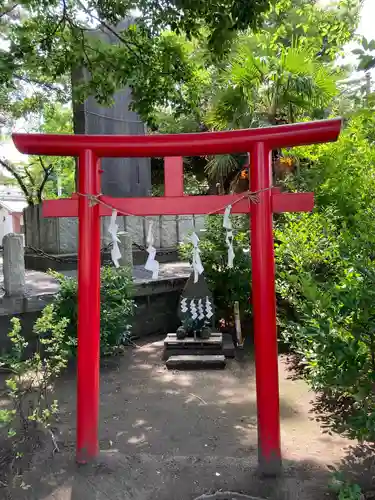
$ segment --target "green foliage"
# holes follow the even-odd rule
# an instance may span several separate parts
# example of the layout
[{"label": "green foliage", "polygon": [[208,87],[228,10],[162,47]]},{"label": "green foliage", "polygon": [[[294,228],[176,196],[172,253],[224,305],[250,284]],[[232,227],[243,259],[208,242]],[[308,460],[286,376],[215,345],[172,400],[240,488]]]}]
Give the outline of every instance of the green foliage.
[{"label": "green foliage", "polygon": [[[196,175],[191,172],[184,172],[184,193],[187,195],[202,195],[207,193],[209,185],[205,179],[201,180],[198,180]],[[164,192],[164,185],[156,184],[153,183],[152,190],[152,196],[163,196]]]},{"label": "green foliage", "polygon": [[358,484],[348,483],[350,482],[346,481],[342,474],[336,472],[333,477],[332,484],[331,482],[330,488],[337,496],[337,500],[364,500],[364,496],[360,487]]},{"label": "green foliage", "polygon": [[58,320],[54,317],[52,306],[47,306],[42,316],[36,322],[33,329],[37,342],[36,351],[29,356],[27,352],[28,342],[22,334],[20,322],[16,317],[12,319],[12,330],[7,334],[12,346],[9,353],[1,358],[0,365],[6,368],[11,372],[11,376],[6,379],[6,397],[8,401],[8,407],[0,411],[0,432],[5,432],[10,440],[12,455],[10,466],[13,468],[17,459],[22,458],[25,442],[34,438],[33,431],[38,430],[45,430],[51,438],[56,449],[57,445],[51,426],[55,420],[59,410],[57,401],[53,396],[53,385],[56,379],[67,366],[68,353],[65,347],[65,341],[66,329],[68,321],[64,318]]},{"label": "green foliage", "polygon": [[373,197],[374,187],[374,160],[373,137],[375,126],[373,115],[363,112],[353,118],[337,143],[303,148],[297,153],[304,167],[293,181],[286,181],[290,187],[300,186],[315,190],[317,209],[313,215],[286,215],[278,221],[276,236],[277,287],[282,313],[279,317],[283,338],[297,354],[307,380],[320,395],[316,408],[326,430],[339,432],[353,438],[373,441],[375,437],[375,400],[373,391],[375,379],[375,266],[373,257],[375,226],[373,215],[375,208]]},{"label": "green foliage", "polygon": [[[129,343],[131,326],[129,325],[134,309],[134,303],[132,299],[132,279],[128,269],[124,268],[115,268],[107,266],[101,269],[101,327],[100,331],[101,343],[101,351],[103,355],[113,354],[125,344]],[[64,342],[71,355],[75,355],[77,343],[77,315],[78,311],[77,280],[65,277],[56,273],[51,273],[60,282],[60,288],[52,306],[52,314],[56,321],[64,318],[67,322]]]},{"label": "green foliage", "polygon": [[[201,235],[200,245],[201,257],[204,267],[204,274],[214,298],[215,307],[218,313],[218,317],[228,319],[232,312],[234,302],[239,301],[244,312],[249,313],[249,302],[251,275],[249,248],[248,220],[247,216],[232,216],[232,221],[234,233],[234,249],[235,253],[234,266],[231,270],[227,266],[227,248],[225,240],[226,235],[223,226],[223,216],[211,216],[206,219],[205,230]],[[186,242],[181,248],[181,257],[190,261],[192,245]]]},{"label": "green foliage", "polygon": [[375,66],[375,59],[374,55],[375,47],[375,40],[368,41],[364,36],[362,39],[362,48],[353,49],[352,53],[358,56],[358,70],[362,70],[367,71],[371,69]]},{"label": "green foliage", "polygon": [[[43,188],[42,195],[42,199],[52,199],[57,197],[70,197],[75,190],[75,160],[71,157],[44,157],[43,160],[45,164],[53,166],[53,170]],[[67,134],[73,133],[73,119],[71,106],[62,106],[58,104],[53,105],[49,104],[43,108],[41,119],[41,125],[37,128],[37,132],[44,133]],[[34,175],[37,179],[40,174],[40,160]]]}]

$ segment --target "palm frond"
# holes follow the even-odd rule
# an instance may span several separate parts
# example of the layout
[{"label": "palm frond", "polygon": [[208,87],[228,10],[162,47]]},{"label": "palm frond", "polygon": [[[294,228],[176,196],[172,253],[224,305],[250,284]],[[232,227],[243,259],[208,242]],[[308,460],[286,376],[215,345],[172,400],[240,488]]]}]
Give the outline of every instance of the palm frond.
[{"label": "palm frond", "polygon": [[215,180],[222,183],[226,179],[230,173],[238,168],[238,164],[234,156],[229,154],[224,155],[218,155],[210,157],[205,169],[207,175],[210,180]]},{"label": "palm frond", "polygon": [[247,54],[245,58],[241,53],[234,61],[231,66],[231,78],[234,84],[241,86],[257,86],[263,81],[268,70],[266,63],[266,61],[256,58],[251,54]]},{"label": "palm frond", "polygon": [[306,53],[306,52],[299,48],[294,47],[290,47],[284,51],[280,61],[281,65],[285,71],[289,72],[295,75],[310,75],[313,71],[313,63]]},{"label": "palm frond", "polygon": [[240,116],[249,112],[249,108],[247,104],[245,96],[241,88],[230,86],[216,97],[209,110],[206,117],[206,123],[215,130],[225,130],[233,127],[236,117]]},{"label": "palm frond", "polygon": [[329,100],[336,96],[338,92],[338,81],[339,75],[335,75],[331,72],[326,69],[323,65],[317,65],[314,71],[314,82],[317,88],[326,96],[327,100]]}]

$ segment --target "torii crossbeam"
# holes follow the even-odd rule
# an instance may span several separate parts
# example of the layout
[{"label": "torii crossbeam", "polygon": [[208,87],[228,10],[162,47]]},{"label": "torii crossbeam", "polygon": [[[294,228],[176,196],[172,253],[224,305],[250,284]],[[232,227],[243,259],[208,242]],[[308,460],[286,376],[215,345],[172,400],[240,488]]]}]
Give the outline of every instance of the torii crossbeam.
[{"label": "torii crossbeam", "polygon": [[[96,197],[121,213],[141,216],[222,213],[218,208],[233,204],[233,213],[250,213],[251,221],[252,292],[254,327],[258,429],[258,454],[260,470],[267,474],[277,474],[281,467],[277,342],[273,229],[273,213],[311,211],[313,207],[313,193],[282,193],[272,188],[272,172],[271,155],[272,149],[333,141],[337,140],[341,127],[341,118],[258,129],[190,134],[138,136],[114,136],[14,134],[13,139],[18,150],[23,153],[53,156],[77,156],[79,166],[78,195],[70,199],[43,201],[43,216],[48,217],[79,217],[78,282],[78,345],[77,378],[77,462],[84,463],[98,456],[100,323],[100,216],[111,215],[111,210],[103,205],[90,203],[90,197]],[[182,156],[192,156],[237,153],[250,152],[250,190],[258,193],[259,202],[251,205],[246,198],[239,200],[242,195],[187,196],[183,194],[183,175]],[[165,197],[131,198],[112,198],[100,195],[100,157],[140,157],[165,156]]]}]

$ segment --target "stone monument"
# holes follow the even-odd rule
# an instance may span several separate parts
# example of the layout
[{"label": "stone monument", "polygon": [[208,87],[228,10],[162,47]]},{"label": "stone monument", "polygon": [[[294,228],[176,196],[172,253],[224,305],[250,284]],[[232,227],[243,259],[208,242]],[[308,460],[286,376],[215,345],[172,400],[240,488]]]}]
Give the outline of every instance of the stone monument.
[{"label": "stone monument", "polygon": [[3,238],[2,244],[4,249],[3,260],[3,268],[4,288],[6,296],[22,296],[25,292],[25,270],[24,257],[23,238],[21,234],[8,233]]},{"label": "stone monument", "polygon": [[[126,88],[115,93],[113,97],[113,105],[109,107],[99,105],[93,96],[88,97],[84,103],[74,103],[73,107],[74,119],[74,133],[79,134],[133,135],[145,135],[146,131],[145,125],[138,115],[129,109],[132,98],[130,89]],[[102,194],[114,197],[132,197],[147,196],[151,194],[151,164],[149,158],[107,158],[102,160],[101,167],[104,171],[101,177]],[[92,32],[89,34],[110,44],[120,43],[115,34],[103,29]],[[87,81],[91,76],[85,68],[79,68],[71,74],[73,87],[83,80]],[[114,29],[118,31],[122,31],[128,28],[135,21],[128,17]]]}]

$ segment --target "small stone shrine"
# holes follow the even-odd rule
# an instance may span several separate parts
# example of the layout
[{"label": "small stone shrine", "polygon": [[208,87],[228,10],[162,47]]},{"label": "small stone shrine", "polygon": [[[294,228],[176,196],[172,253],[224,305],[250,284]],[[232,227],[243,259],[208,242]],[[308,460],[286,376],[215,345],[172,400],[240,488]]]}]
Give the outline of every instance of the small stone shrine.
[{"label": "small stone shrine", "polygon": [[214,309],[212,295],[205,281],[203,274],[199,275],[197,283],[194,283],[194,272],[189,278],[185,286],[180,299],[178,315],[182,323],[176,333],[177,339],[182,339],[193,336],[194,338],[209,339],[213,330],[214,322]]},{"label": "small stone shrine", "polygon": [[203,274],[199,275],[198,282],[194,283],[194,273],[192,273],[188,280],[180,297],[178,314],[181,321],[181,325],[176,332],[168,334],[164,342],[164,357],[167,367],[171,369],[204,368],[224,368],[226,364],[226,357],[234,357],[234,345],[230,335],[224,335],[219,332],[215,332],[214,307],[212,294],[208,287]]}]

